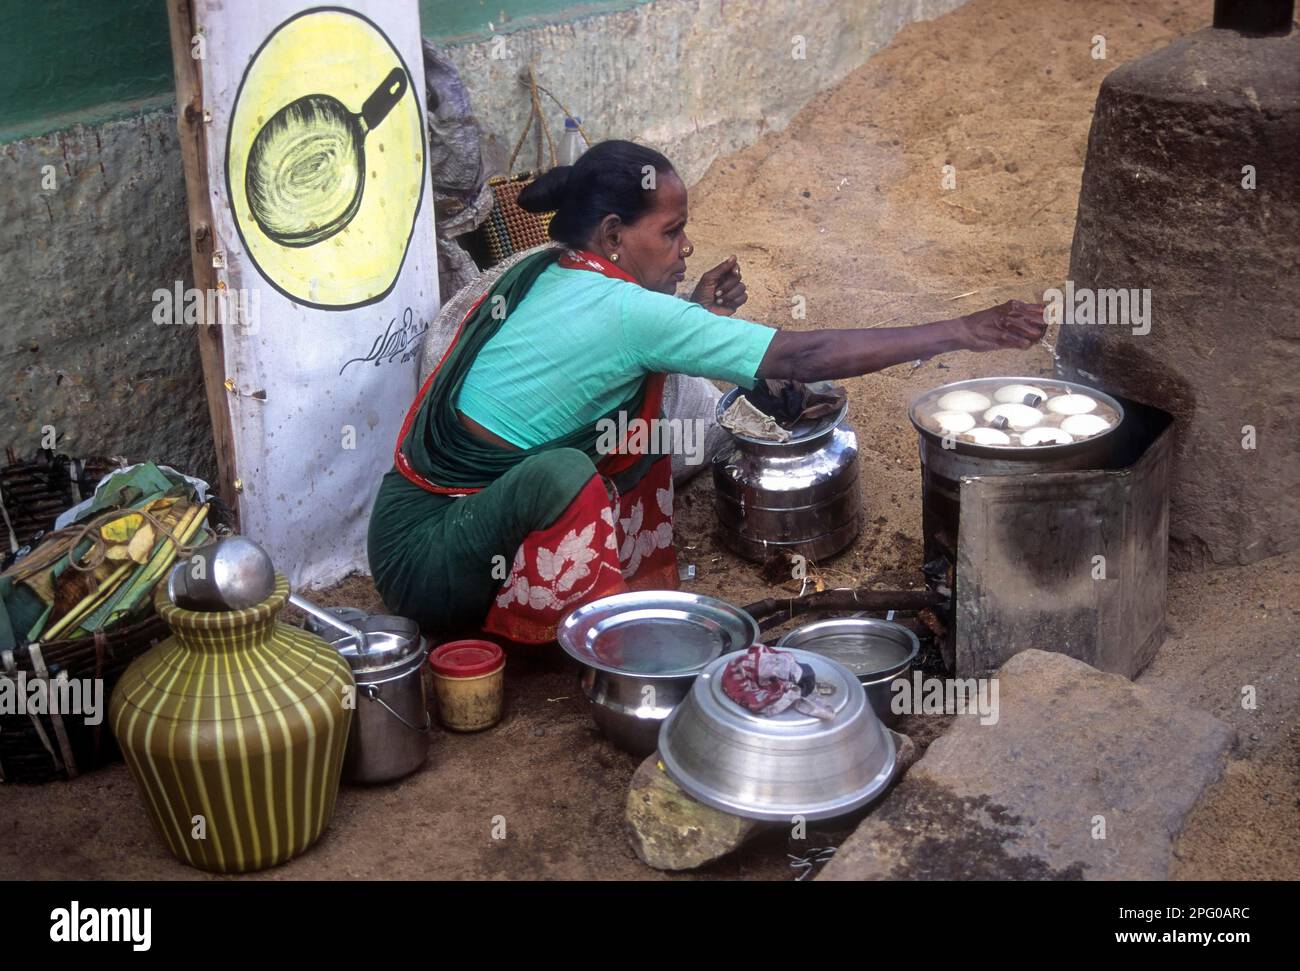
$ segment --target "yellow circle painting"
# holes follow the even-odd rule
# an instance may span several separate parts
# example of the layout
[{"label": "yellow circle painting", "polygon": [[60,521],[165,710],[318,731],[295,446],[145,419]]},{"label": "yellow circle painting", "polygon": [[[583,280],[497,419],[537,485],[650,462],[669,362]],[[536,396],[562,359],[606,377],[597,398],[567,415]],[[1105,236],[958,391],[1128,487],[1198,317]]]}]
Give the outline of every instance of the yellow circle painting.
[{"label": "yellow circle painting", "polygon": [[227,193],[243,245],[262,276],[293,301],[321,309],[348,309],[372,303],[385,297],[395,284],[412,237],[423,194],[425,170],[424,125],[410,73],[397,50],[375,24],[359,14],[335,8],[314,8],[299,14],[277,27],[253,56],[241,82],[231,111],[226,158]]}]

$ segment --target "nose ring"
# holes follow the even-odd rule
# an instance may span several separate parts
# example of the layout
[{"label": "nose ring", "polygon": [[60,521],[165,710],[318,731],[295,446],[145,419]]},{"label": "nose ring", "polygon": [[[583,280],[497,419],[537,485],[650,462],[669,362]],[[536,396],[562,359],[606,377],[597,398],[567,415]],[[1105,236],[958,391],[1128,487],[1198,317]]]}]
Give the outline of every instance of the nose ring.
[{"label": "nose ring", "polygon": [[684,259],[693,255],[694,249],[693,245],[689,245],[681,248],[681,255]]}]

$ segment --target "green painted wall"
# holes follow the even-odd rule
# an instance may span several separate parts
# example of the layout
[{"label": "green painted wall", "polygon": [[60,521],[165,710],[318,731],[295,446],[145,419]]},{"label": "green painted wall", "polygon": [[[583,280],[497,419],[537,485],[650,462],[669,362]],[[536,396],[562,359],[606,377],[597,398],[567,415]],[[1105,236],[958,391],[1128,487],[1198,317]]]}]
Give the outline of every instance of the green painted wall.
[{"label": "green painted wall", "polygon": [[0,5],[0,126],[6,140],[63,127],[59,117],[95,107],[156,97],[172,89],[173,83],[166,10],[162,0],[52,0],[46,3],[4,0]]},{"label": "green painted wall", "polygon": [[[173,81],[166,9],[161,0],[0,0],[0,138],[0,142],[46,133],[79,122],[93,123],[140,108],[139,101],[164,100],[172,93]],[[491,22],[500,32],[633,7],[646,0],[420,0],[423,34],[443,43],[484,39]]]},{"label": "green painted wall", "polygon": [[628,9],[649,0],[420,0],[423,33],[434,40],[447,41],[482,40],[490,34],[489,23],[500,33],[544,23],[552,23],[575,19],[585,15]]}]

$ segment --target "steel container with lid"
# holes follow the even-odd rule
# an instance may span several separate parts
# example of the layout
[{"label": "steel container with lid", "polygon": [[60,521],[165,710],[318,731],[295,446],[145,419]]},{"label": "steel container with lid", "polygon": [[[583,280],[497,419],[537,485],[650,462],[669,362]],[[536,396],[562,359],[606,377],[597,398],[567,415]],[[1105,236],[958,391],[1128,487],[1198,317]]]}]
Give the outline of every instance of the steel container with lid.
[{"label": "steel container with lid", "polygon": [[[722,449],[712,461],[716,513],[722,542],[739,555],[761,562],[780,550],[799,554],[815,560],[831,556],[850,544],[861,529],[861,503],[857,440],[846,420],[847,401],[837,413],[796,425],[788,442],[772,442],[731,433],[732,447]],[[742,392],[738,387],[722,396],[717,408],[719,420]]]},{"label": "steel container with lid", "polygon": [[722,654],[745,649],[758,640],[758,624],[743,610],[716,598],[678,591],[643,591],[608,596],[578,608],[567,616],[556,635],[562,648],[585,667],[579,683],[598,727],[614,744],[635,755],[647,755],[655,750],[662,722],[683,699],[701,670]]},{"label": "steel container with lid", "polygon": [[[995,377],[954,382],[926,392],[911,403],[908,415],[918,433],[922,488],[922,520],[924,560],[933,585],[937,584],[955,599],[963,480],[999,476],[1015,476],[1108,469],[1117,462],[1117,431],[1125,416],[1124,406],[1112,396],[1088,386],[1051,377]],[[973,391],[996,396],[996,389],[1010,385],[1036,385],[1050,397],[1058,393],[1088,396],[1116,419],[1105,432],[1063,444],[1024,445],[1014,442],[1004,445],[981,445],[964,439],[961,434],[941,434],[925,424],[925,413],[942,397],[955,391]],[[939,643],[947,666],[954,667],[956,624],[951,608],[936,611],[948,634]],[[1037,528],[1033,522],[1026,522],[1025,529]]]},{"label": "steel container with lid", "polygon": [[415,621],[398,616],[374,615],[354,623],[366,636],[365,650],[360,649],[355,638],[328,630],[322,633],[350,666],[356,683],[356,711],[344,760],[343,779],[352,784],[373,784],[395,780],[419,769],[426,762],[430,728],[421,668],[428,650]]},{"label": "steel container with lid", "polygon": [[666,772],[689,796],[715,808],[748,818],[788,821],[797,816],[807,820],[830,818],[859,809],[880,794],[892,778],[897,755],[891,735],[877,718],[855,676],[840,663],[818,654],[791,648],[797,660],[813,669],[818,700],[833,710],[833,717],[825,721],[791,708],[774,717],[755,714],[730,699],[722,689],[723,671],[741,653],[737,652],[716,659],[698,676],[686,698],[665,721],[660,731],[659,753]]},{"label": "steel container with lid", "polygon": [[919,641],[915,633],[900,624],[882,620],[850,617],[825,620],[807,624],[789,632],[778,642],[781,649],[797,648],[813,652],[841,663],[862,683],[872,708],[885,725],[894,725],[899,717],[892,709],[892,687],[896,679],[905,676],[919,653]]},{"label": "steel container with lid", "polygon": [[[357,625],[364,621],[370,616],[368,612],[359,608],[344,606],[322,608],[331,615],[346,624]],[[335,635],[335,628],[312,615],[308,613],[304,618],[303,625],[305,629],[312,633],[327,639]]]}]

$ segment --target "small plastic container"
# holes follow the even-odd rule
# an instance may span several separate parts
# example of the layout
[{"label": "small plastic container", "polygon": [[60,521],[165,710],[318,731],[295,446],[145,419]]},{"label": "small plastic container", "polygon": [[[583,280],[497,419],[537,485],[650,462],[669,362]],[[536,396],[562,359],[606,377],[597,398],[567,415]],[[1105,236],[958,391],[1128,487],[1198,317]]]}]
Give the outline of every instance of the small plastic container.
[{"label": "small plastic container", "polygon": [[502,716],[504,653],[498,645],[484,640],[459,640],[440,645],[429,655],[439,719],[446,728],[460,732],[480,731],[496,724]]},{"label": "small plastic container", "polygon": [[558,165],[573,165],[589,147],[579,128],[582,119],[573,117],[566,117],[558,155]]}]

